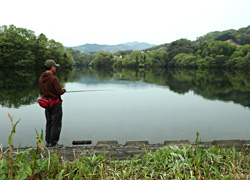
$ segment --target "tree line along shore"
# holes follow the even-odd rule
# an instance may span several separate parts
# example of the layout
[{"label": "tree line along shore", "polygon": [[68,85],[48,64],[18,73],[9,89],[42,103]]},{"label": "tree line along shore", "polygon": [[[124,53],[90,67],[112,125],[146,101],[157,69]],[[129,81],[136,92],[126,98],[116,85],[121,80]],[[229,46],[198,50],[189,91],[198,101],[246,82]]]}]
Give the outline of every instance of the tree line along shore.
[{"label": "tree line along shore", "polygon": [[54,59],[62,66],[66,68],[74,66],[110,67],[117,68],[127,67],[138,68],[165,67],[198,68],[219,68],[242,69],[250,69],[250,26],[237,30],[215,31],[198,38],[194,41],[186,39],[181,39],[140,51],[120,51],[113,53],[101,51],[93,54],[86,54],[72,48],[65,48],[61,43],[51,39],[49,39],[43,34],[36,36],[33,31],[11,25],[7,26],[0,26],[0,67],[43,67],[43,64],[46,59]]}]

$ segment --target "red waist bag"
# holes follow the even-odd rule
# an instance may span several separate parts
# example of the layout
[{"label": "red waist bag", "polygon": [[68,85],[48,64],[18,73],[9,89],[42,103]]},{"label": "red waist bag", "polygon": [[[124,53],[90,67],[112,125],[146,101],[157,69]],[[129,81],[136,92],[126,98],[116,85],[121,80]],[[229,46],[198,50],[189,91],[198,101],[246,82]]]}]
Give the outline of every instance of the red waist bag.
[{"label": "red waist bag", "polygon": [[52,107],[54,106],[52,105],[59,103],[60,99],[59,101],[59,98],[54,99],[46,98],[41,98],[37,100],[39,101],[38,102],[40,106],[44,108],[49,109]]}]

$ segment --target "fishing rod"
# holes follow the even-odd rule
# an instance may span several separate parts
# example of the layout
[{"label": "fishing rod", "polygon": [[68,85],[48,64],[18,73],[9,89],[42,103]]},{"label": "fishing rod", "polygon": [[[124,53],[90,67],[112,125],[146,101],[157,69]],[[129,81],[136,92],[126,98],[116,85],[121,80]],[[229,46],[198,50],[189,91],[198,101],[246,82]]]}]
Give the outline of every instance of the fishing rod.
[{"label": "fishing rod", "polygon": [[74,91],[66,91],[66,93],[70,93],[81,92],[87,92],[100,91],[113,91],[111,90],[76,90]]}]

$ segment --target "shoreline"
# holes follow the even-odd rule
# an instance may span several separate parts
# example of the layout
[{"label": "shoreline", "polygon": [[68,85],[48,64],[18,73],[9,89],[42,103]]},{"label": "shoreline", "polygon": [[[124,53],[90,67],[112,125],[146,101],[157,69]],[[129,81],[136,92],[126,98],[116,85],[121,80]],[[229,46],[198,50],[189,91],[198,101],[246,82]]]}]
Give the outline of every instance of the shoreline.
[{"label": "shoreline", "polygon": [[[124,145],[117,142],[119,141],[98,141],[96,145],[89,144],[79,145],[65,146],[61,148],[46,148],[45,151],[49,150],[51,154],[58,153],[62,159],[69,161],[73,161],[79,158],[83,155],[89,157],[94,155],[97,156],[103,154],[107,155],[111,159],[125,160],[129,160],[143,153],[147,152],[151,152],[153,153],[160,149],[165,147],[176,146],[181,148],[183,145],[186,146],[196,147],[198,145],[194,142],[189,142],[189,140],[174,140],[170,141],[166,141],[162,144],[158,143],[159,144],[151,144],[147,141],[127,141]],[[234,147],[238,151],[242,151],[245,153],[250,153],[250,140],[216,140],[209,142],[204,142],[202,141],[198,143],[200,148],[208,148],[211,146],[216,146],[220,148],[229,148]],[[15,147],[13,150],[13,154],[25,151],[26,149],[33,148],[37,147]],[[1,150],[1,154],[7,154],[9,147],[2,147]],[[44,153],[45,157],[47,156],[47,153]]]}]

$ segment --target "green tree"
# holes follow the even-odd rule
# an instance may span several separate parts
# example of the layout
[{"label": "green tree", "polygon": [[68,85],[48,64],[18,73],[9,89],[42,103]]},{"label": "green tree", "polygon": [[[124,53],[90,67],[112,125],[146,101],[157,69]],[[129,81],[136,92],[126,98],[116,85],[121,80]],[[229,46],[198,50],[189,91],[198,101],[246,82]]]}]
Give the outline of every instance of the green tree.
[{"label": "green tree", "polygon": [[193,54],[179,53],[181,54],[176,55],[170,62],[170,66],[180,67],[184,67],[193,68],[197,67],[197,60],[198,58]]},{"label": "green tree", "polygon": [[122,66],[125,67],[125,66],[129,67],[131,62],[131,58],[130,55],[126,55],[126,56],[122,58]]},{"label": "green tree", "polygon": [[33,52],[33,47],[34,41],[36,38],[33,31],[27,30],[23,28],[18,28],[13,25],[8,26],[10,27],[4,26],[0,27],[0,57],[1,61],[0,62],[0,66],[9,67],[13,67],[17,65],[18,61],[26,61],[28,57],[29,57],[33,58],[32,61],[33,59],[34,61]]},{"label": "green tree", "polygon": [[108,52],[100,51],[101,52],[97,52],[95,55],[95,58],[91,61],[89,65],[97,67],[109,67],[113,66],[114,60],[113,54]]},{"label": "green tree", "polygon": [[175,56],[180,53],[187,53],[185,54],[193,53],[193,52],[195,48],[195,47],[192,42],[192,41],[185,39],[180,39],[175,41],[170,44],[167,50],[169,57],[170,60]]},{"label": "green tree", "polygon": [[76,66],[89,66],[90,62],[95,58],[95,55],[91,54],[85,54],[81,52],[78,50],[76,50],[72,48],[68,48],[67,47],[66,52],[72,55]]},{"label": "green tree", "polygon": [[235,41],[239,44],[241,45],[250,44],[250,26],[249,26],[245,28],[241,28],[237,31],[235,31],[232,33],[232,37],[233,36]]},{"label": "green tree", "polygon": [[33,31],[22,28],[15,27],[13,24],[9,26],[1,26],[0,29],[0,67],[43,67],[45,60],[50,59],[54,59],[60,64],[65,67],[69,67],[74,65],[74,60],[72,57],[72,55],[64,51],[64,48],[62,44],[53,40],[48,40],[44,34],[40,34],[37,38]]},{"label": "green tree", "polygon": [[250,67],[246,64],[248,64],[247,61],[246,57],[250,51],[250,45],[246,45],[238,47],[237,47],[233,54],[231,55],[229,59],[226,63],[226,66],[230,68],[246,68]]},{"label": "green tree", "polygon": [[212,58],[207,56],[208,57],[203,58],[199,57],[201,58],[198,58],[197,63],[196,63],[198,68],[208,68],[209,66],[209,61],[212,61]]},{"label": "green tree", "polygon": [[35,64],[37,67],[43,67],[44,65],[44,60],[49,59],[51,57],[51,53],[48,48],[49,48],[49,44],[48,39],[44,34],[40,34],[37,38],[35,46],[35,53],[36,57]]},{"label": "green tree", "polygon": [[[204,59],[206,57],[209,62],[209,66],[212,67],[224,67],[229,59],[236,49],[236,46],[231,44],[231,43],[220,41],[209,40],[202,43],[202,44],[196,51],[195,55],[198,56],[199,56]],[[207,58],[207,57],[211,57],[212,58]]]},{"label": "green tree", "polygon": [[165,67],[166,65],[166,59],[167,53],[164,51],[160,51],[154,50],[156,51],[151,51],[149,54],[150,58],[151,56],[152,62],[151,66]]}]

